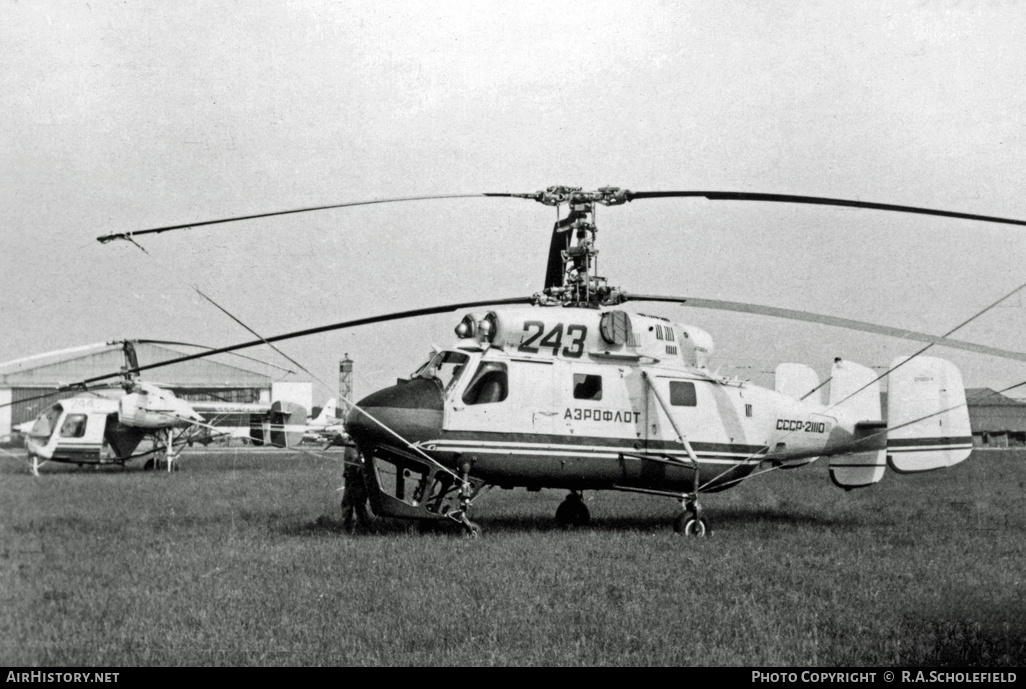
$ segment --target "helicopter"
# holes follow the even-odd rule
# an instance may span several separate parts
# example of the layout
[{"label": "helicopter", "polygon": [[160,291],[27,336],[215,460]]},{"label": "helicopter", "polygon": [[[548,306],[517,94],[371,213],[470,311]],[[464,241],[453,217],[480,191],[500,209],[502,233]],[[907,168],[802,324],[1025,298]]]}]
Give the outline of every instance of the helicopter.
[{"label": "helicopter", "polygon": [[[481,527],[468,516],[474,500],[490,487],[568,490],[554,517],[562,526],[584,526],[590,518],[583,491],[616,490],[663,496],[679,501],[682,509],[672,523],[676,533],[704,537],[710,530],[698,496],[735,487],[756,475],[778,469],[797,469],[825,457],[833,483],[846,490],[872,486],[891,471],[914,474],[955,466],[970,456],[972,441],[962,376],[953,363],[923,353],[936,344],[1026,361],[1026,354],[987,347],[939,336],[827,316],[734,302],[630,293],[596,274],[596,206],[615,206],[646,198],[688,198],[830,205],[1020,225],[1026,221],[898,205],[816,197],[744,192],[661,191],[637,192],[610,186],[587,192],[579,187],[555,186],[528,194],[497,193],[397,198],[280,211],[104,235],[100,242],[263,217],[376,203],[476,196],[528,199],[569,211],[552,228],[543,290],[530,296],[423,308],[333,324],[226,347],[212,353],[391,320],[468,309],[455,326],[453,343],[436,351],[407,378],[349,405],[344,429],[362,454],[371,508],[380,516],[458,525],[467,535],[478,536]],[[666,302],[781,317],[906,338],[927,344],[912,356],[896,358],[883,375],[857,363],[836,359],[828,379],[821,382],[812,367],[792,362],[777,366],[773,389],[723,377],[708,369],[715,342],[702,328],[621,308],[628,301]],[[888,412],[881,409],[880,381],[888,377]],[[826,403],[819,398],[829,384]]]},{"label": "helicopter", "polygon": [[[123,466],[129,461],[146,458],[146,469],[165,467],[169,472],[177,469],[175,462],[186,445],[226,431],[208,423],[215,417],[226,414],[249,415],[250,434],[255,440],[290,447],[299,444],[306,415],[305,409],[292,403],[254,404],[217,401],[211,402],[190,402],[177,397],[173,391],[152,383],[139,380],[134,372],[139,366],[134,342],[129,339],[105,344],[121,346],[124,359],[119,386],[94,388],[88,386],[107,375],[61,388],[58,392],[81,388],[83,392],[58,401],[42,411],[34,421],[21,425],[31,473],[38,477],[40,467],[49,462],[96,466],[112,464]],[[195,434],[200,429],[207,434],[201,438]]]}]

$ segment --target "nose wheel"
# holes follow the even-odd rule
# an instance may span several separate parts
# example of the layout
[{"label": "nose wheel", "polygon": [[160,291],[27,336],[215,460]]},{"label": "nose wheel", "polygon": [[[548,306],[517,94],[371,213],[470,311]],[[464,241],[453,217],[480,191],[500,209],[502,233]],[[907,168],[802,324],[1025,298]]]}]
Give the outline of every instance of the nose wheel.
[{"label": "nose wheel", "polygon": [[557,509],[555,516],[556,521],[560,526],[567,527],[574,527],[583,526],[589,523],[590,519],[590,513],[583,499],[583,495],[581,491],[573,491],[566,498]]}]

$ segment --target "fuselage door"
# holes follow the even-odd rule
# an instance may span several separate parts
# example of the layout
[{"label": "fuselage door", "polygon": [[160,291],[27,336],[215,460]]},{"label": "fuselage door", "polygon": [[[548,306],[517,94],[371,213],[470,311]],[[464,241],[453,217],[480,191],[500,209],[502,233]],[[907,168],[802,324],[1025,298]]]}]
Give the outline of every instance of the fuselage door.
[{"label": "fuselage door", "polygon": [[615,444],[629,440],[632,446],[640,441],[644,427],[644,402],[637,387],[640,380],[631,368],[614,365],[589,363],[564,363],[556,369],[563,401],[559,423],[562,433],[567,435],[599,439],[613,439]]},{"label": "fuselage door", "polygon": [[60,421],[60,427],[56,436],[56,447],[54,451],[54,459],[82,459],[99,460],[103,442],[107,413],[97,410],[68,410]]},{"label": "fuselage door", "polygon": [[551,361],[503,360],[479,360],[474,371],[464,374],[464,379],[446,398],[446,431],[476,431],[498,433],[536,434],[553,432],[555,413]]},{"label": "fuselage door", "polygon": [[728,445],[746,442],[747,434],[745,427],[749,422],[746,417],[753,406],[740,397],[738,389],[719,385],[704,380],[676,378],[649,371],[647,377],[650,388],[647,401],[648,421],[646,429],[649,450],[682,448],[681,435],[693,443],[714,443],[718,445]]}]

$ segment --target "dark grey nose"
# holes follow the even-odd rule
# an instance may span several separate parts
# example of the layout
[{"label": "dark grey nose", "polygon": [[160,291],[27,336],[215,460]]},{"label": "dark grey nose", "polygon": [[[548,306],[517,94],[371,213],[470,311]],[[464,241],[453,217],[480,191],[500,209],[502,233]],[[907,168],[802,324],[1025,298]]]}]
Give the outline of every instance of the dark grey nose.
[{"label": "dark grey nose", "polygon": [[441,387],[435,380],[415,378],[375,392],[359,401],[356,408],[350,410],[345,420],[345,430],[362,449],[381,445],[405,447],[407,442],[414,443],[438,438],[442,429],[443,407],[443,395]]}]

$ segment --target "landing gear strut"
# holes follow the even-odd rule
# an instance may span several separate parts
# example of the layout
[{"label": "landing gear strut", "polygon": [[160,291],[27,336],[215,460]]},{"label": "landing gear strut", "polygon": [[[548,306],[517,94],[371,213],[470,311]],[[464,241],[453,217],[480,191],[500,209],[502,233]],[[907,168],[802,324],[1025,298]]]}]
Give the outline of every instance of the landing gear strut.
[{"label": "landing gear strut", "polygon": [[478,539],[481,535],[481,527],[476,523],[470,520],[467,514],[471,505],[474,494],[473,487],[469,480],[469,474],[471,467],[471,462],[463,463],[462,470],[461,483],[458,494],[459,508],[448,516],[462,527],[467,538]]},{"label": "landing gear strut", "polygon": [[561,526],[566,527],[585,526],[590,520],[590,514],[588,509],[583,500],[583,495],[581,491],[572,491],[560,505],[557,509],[555,516],[557,523]]}]

